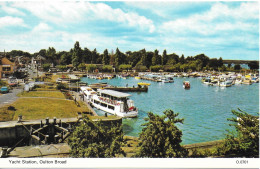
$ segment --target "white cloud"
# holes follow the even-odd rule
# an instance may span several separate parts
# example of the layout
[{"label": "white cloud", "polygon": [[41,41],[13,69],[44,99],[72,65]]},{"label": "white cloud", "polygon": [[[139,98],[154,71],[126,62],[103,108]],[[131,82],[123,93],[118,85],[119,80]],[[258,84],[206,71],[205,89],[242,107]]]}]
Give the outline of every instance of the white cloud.
[{"label": "white cloud", "polygon": [[206,12],[199,14],[192,15],[187,18],[183,18],[170,21],[163,23],[161,30],[162,31],[181,33],[186,33],[187,31],[191,31],[194,33],[198,33],[202,35],[207,35],[214,34],[220,31],[245,30],[248,31],[256,30],[258,27],[257,23],[249,22],[247,20],[254,19],[258,19],[258,12],[257,3],[248,2],[250,3],[243,3],[237,8],[231,8],[224,4],[218,3],[214,4],[210,10]]},{"label": "white cloud", "polygon": [[159,16],[164,17],[168,17],[170,12],[173,11],[179,10],[183,9],[187,7],[187,3],[186,2],[178,1],[125,1],[125,4],[129,6],[146,10],[148,10],[154,13]]},{"label": "white cloud", "polygon": [[86,21],[97,20],[97,19],[126,24],[133,27],[138,26],[143,29],[148,29],[152,33],[155,29],[152,20],[146,18],[135,13],[127,13],[118,8],[114,9],[107,5],[103,3],[96,3],[96,4],[88,2],[72,2],[64,1],[66,2],[54,1],[49,1],[47,2],[13,2],[13,6],[17,8],[21,8],[25,9],[29,11],[34,15],[46,21],[51,22],[57,24],[78,23]]},{"label": "white cloud", "polygon": [[1,9],[7,13],[8,14],[12,14],[16,15],[25,16],[25,14],[17,9],[15,8],[9,7],[5,5],[3,5]]},{"label": "white cloud", "polygon": [[39,23],[38,25],[33,28],[32,32],[37,32],[35,33],[40,32],[47,31],[51,30],[51,28],[48,24],[44,23]]},{"label": "white cloud", "polygon": [[21,26],[26,27],[26,25],[24,23],[23,19],[16,17],[6,16],[4,17],[0,17],[0,28],[4,27],[13,26]]}]

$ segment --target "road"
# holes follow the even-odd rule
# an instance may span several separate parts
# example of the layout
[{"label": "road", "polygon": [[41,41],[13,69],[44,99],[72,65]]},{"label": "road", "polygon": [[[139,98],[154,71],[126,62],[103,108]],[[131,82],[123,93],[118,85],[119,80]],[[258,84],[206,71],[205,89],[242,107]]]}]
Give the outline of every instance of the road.
[{"label": "road", "polygon": [[18,97],[16,95],[21,92],[22,92],[23,88],[21,85],[19,88],[15,88],[8,93],[4,94],[1,94],[0,97],[0,107],[4,106],[5,105],[9,104],[15,101]]}]

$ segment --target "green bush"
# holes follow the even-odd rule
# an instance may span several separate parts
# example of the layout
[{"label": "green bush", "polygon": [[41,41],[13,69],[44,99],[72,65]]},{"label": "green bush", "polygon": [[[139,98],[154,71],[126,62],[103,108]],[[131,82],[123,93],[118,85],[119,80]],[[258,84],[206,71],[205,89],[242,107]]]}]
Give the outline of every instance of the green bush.
[{"label": "green bush", "polygon": [[150,66],[150,70],[153,72],[160,72],[158,71],[163,68],[162,67],[161,65],[156,65],[154,66]]},{"label": "green bush", "polygon": [[121,64],[119,67],[119,71],[127,70],[131,70],[132,68],[132,66],[131,65]]},{"label": "green bush", "polygon": [[60,83],[56,86],[56,88],[57,90],[68,89],[68,86],[66,84]]},{"label": "green bush", "polygon": [[223,145],[219,147],[219,148],[218,152],[226,156],[245,157],[259,157],[259,114],[258,116],[254,116],[247,113],[239,109],[239,111],[232,110],[232,114],[236,116],[227,120],[231,122],[233,122],[228,125],[235,127],[235,131],[230,131],[227,135]]},{"label": "green bush", "polygon": [[124,143],[122,125],[120,126],[116,126],[112,124],[111,125],[113,126],[108,126],[103,123],[99,121],[98,122],[94,122],[86,117],[83,120],[75,129],[69,138],[68,143],[71,148],[71,156],[74,157],[92,157],[96,158],[98,157],[102,158],[107,157],[116,157],[122,153],[125,157],[125,153],[121,148]]},{"label": "green bush", "polygon": [[176,123],[183,123],[183,119],[181,119],[177,118],[178,114],[177,112],[176,114],[171,110],[167,110],[163,112],[165,114],[162,116],[156,115],[150,112],[148,114],[148,118],[144,118],[146,119],[144,120],[148,122],[142,125],[145,126],[139,136],[140,142],[139,144],[140,148],[136,155],[138,157],[162,158],[169,157],[187,157],[188,153],[188,151],[183,147],[179,144],[182,142],[181,136],[182,138],[182,131],[177,128]]},{"label": "green bush", "polygon": [[138,72],[143,72],[147,71],[147,67],[143,65],[136,65],[134,69]]},{"label": "green bush", "polygon": [[97,66],[93,64],[88,65],[86,66],[86,70],[89,70],[87,71],[92,72],[96,70],[97,68]]},{"label": "green bush", "polygon": [[113,67],[110,65],[105,65],[102,67],[102,71],[105,72],[112,72]]}]

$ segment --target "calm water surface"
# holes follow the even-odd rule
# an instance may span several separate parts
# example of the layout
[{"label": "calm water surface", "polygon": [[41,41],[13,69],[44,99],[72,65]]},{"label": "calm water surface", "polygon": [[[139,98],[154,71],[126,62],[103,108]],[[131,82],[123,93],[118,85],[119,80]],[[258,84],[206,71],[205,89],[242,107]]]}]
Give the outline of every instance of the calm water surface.
[{"label": "calm water surface", "polygon": [[[251,114],[256,115],[259,110],[259,84],[255,83],[251,85],[236,85],[226,88],[222,88],[214,86],[208,86],[201,83],[201,78],[179,78],[175,77],[174,83],[168,83],[154,82],[143,80],[138,80],[134,78],[130,78],[124,79],[120,78],[97,80],[86,78],[82,78],[81,81],[88,82],[89,84],[101,82],[106,82],[109,84],[119,86],[133,86],[137,86],[137,82],[146,82],[151,83],[147,93],[143,92],[137,93],[131,92],[131,99],[133,99],[136,106],[139,110],[139,114],[137,118],[129,119],[123,119],[123,127],[126,135],[134,136],[138,136],[142,129],[141,124],[145,123],[144,118],[147,117],[147,112],[151,111],[156,114],[163,115],[163,111],[167,109],[171,109],[175,112],[179,112],[179,118],[184,118],[184,124],[177,125],[183,132],[183,144],[189,144],[223,139],[225,137],[226,129],[229,129],[227,118],[233,117],[232,116],[231,110],[236,110],[239,108]],[[182,82],[185,80],[189,80],[192,87],[188,90],[183,89]],[[100,116],[105,113],[99,111]]]}]

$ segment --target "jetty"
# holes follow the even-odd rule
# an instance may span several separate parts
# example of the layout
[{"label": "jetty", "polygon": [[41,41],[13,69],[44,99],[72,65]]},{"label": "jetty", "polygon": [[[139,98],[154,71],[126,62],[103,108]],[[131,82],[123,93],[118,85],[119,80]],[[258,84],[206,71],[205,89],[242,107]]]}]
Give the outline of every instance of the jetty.
[{"label": "jetty", "polygon": [[95,90],[100,89],[107,89],[123,92],[147,92],[148,90],[148,86],[146,85],[139,85],[139,84],[135,87],[136,86],[128,87],[129,86],[123,87],[113,86],[109,85],[106,83],[97,83],[88,85],[90,87]]}]

